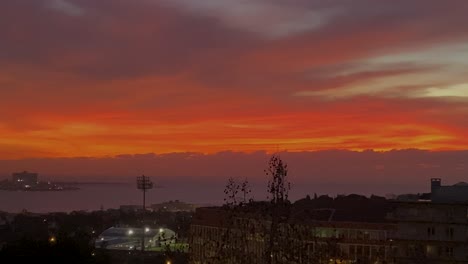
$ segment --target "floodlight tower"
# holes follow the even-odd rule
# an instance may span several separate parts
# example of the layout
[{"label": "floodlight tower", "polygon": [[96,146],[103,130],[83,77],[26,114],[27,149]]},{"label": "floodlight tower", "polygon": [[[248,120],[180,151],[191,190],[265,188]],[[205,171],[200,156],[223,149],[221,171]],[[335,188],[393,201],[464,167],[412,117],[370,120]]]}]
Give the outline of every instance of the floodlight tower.
[{"label": "floodlight tower", "polygon": [[[149,177],[143,175],[138,177],[137,178],[137,188],[143,191],[143,219],[144,220],[145,215],[146,211],[146,191],[153,188],[153,184],[150,179]],[[144,225],[144,221],[143,221],[142,222],[142,242],[141,249],[142,253],[144,251],[145,235],[146,230]]]},{"label": "floodlight tower", "polygon": [[153,184],[150,179],[149,177],[142,175],[144,176],[137,177],[137,188],[143,191],[143,210],[146,211],[146,191],[153,188]]}]

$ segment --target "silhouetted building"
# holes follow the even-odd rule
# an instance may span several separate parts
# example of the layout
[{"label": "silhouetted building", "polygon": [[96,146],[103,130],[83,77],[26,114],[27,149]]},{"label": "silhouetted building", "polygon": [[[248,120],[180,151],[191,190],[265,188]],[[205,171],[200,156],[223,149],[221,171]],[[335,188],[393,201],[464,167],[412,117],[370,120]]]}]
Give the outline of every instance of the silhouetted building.
[{"label": "silhouetted building", "polygon": [[182,202],[178,200],[174,200],[176,201],[170,201],[151,205],[151,209],[154,211],[178,212],[182,212],[184,211],[188,212],[195,211],[195,205]]},{"label": "silhouetted building", "polygon": [[411,197],[405,200],[400,199],[394,203],[395,207],[394,211],[389,215],[388,219],[397,223],[397,232],[395,238],[395,243],[398,249],[396,256],[398,263],[468,263],[468,185],[465,183],[460,183],[450,186],[443,186],[441,178],[432,178],[430,182],[431,192],[417,195],[407,195],[404,197]]},{"label": "silhouetted building", "polygon": [[431,199],[433,202],[452,203],[457,203],[461,202],[468,203],[468,183],[462,182],[453,185],[447,186],[443,186],[441,178],[432,178],[431,181]]},{"label": "silhouetted building", "polygon": [[143,210],[143,206],[141,205],[121,205],[120,207],[120,211],[126,213],[128,213],[135,212]]},{"label": "silhouetted building", "polygon": [[435,203],[434,202],[396,202],[396,208],[394,212],[389,215],[389,220],[395,221],[397,225],[397,232],[395,238],[395,244],[398,248],[396,257],[399,263],[468,263],[468,241],[467,237],[468,231],[468,204],[442,203]]}]

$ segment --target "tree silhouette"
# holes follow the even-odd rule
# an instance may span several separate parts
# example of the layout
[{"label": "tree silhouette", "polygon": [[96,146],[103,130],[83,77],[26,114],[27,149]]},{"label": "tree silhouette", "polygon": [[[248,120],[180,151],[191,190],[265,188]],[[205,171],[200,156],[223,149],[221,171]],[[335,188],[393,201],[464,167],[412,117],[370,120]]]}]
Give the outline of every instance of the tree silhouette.
[{"label": "tree silhouette", "polygon": [[283,231],[282,236],[287,236],[284,231],[289,231],[284,228],[280,230],[280,225],[287,223],[290,213],[290,203],[288,199],[288,196],[290,188],[290,184],[287,180],[288,170],[287,164],[283,162],[279,156],[273,155],[269,161],[268,167],[265,171],[266,176],[269,178],[267,188],[268,198],[270,202],[269,208],[266,208],[266,218],[270,220],[266,232],[266,248],[264,258],[265,263],[271,264],[272,263],[278,263],[284,254],[280,237],[280,231]]},{"label": "tree silhouette", "polygon": [[267,167],[264,171],[267,178],[267,201],[260,202],[254,201],[249,197],[251,192],[248,180],[240,181],[233,178],[229,178],[224,190],[224,205],[219,209],[222,223],[218,226],[213,228],[207,227],[203,231],[199,230],[194,232],[205,232],[201,241],[202,263],[213,264],[224,263],[234,264],[249,263],[270,264],[329,263],[330,258],[339,259],[338,243],[342,241],[340,237],[320,238],[319,232],[315,228],[308,220],[313,218],[314,214],[305,214],[300,210],[295,210],[289,199],[289,193],[291,185],[288,179],[288,165],[277,155],[273,155],[268,162]]}]

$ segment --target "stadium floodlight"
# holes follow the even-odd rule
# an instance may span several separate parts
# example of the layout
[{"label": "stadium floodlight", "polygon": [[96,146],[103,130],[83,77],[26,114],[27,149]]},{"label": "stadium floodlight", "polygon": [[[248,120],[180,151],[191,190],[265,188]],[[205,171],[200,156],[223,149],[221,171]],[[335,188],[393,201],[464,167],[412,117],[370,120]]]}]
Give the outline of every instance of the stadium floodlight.
[{"label": "stadium floodlight", "polygon": [[142,175],[144,176],[137,177],[137,188],[143,191],[143,210],[146,210],[146,201],[145,194],[146,196],[146,191],[153,188],[153,184],[150,179],[149,177]]},{"label": "stadium floodlight", "polygon": [[[153,188],[153,184],[149,177],[143,175],[138,177],[137,178],[137,188],[143,191],[143,205],[142,210],[143,208],[143,215],[146,211],[146,191]],[[142,233],[141,248],[142,253],[144,251],[145,247],[144,242],[145,244],[145,233],[150,231],[149,230],[149,227],[147,232],[145,227],[145,229]]]}]

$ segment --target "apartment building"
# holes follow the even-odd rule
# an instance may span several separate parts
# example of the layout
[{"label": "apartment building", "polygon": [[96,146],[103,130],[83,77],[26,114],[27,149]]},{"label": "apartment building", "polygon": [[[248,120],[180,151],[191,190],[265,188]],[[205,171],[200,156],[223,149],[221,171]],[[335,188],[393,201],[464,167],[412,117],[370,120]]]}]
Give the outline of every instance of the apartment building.
[{"label": "apartment building", "polygon": [[[276,263],[375,263],[393,263],[395,248],[392,237],[395,231],[396,226],[388,223],[379,223],[324,221],[307,220],[301,217],[296,221],[279,224],[277,237],[275,243],[278,250],[275,254],[282,255],[278,259],[284,260]],[[214,208],[198,208],[192,222],[190,233],[191,257],[191,264],[208,263],[227,263],[264,263],[268,251],[271,223],[267,218],[257,217],[253,214],[241,214],[233,215],[221,207]],[[288,258],[294,258],[293,262]]]}]

